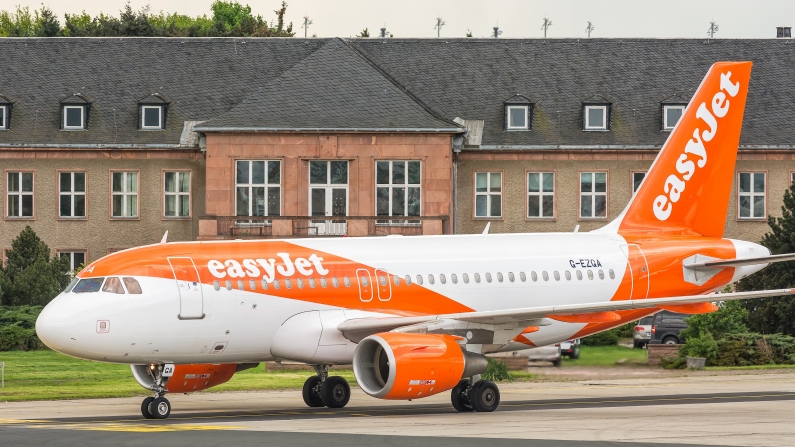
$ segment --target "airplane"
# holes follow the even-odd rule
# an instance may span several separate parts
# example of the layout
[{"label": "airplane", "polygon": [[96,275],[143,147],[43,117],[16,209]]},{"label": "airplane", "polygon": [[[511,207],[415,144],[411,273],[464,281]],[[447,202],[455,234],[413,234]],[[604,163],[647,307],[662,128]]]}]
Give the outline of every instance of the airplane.
[{"label": "airplane", "polygon": [[303,398],[308,407],[343,408],[352,394],[345,378],[328,375],[331,365],[352,365],[357,383],[366,394],[381,399],[412,400],[450,391],[452,407],[461,412],[493,412],[500,404],[498,385],[480,378],[487,368],[486,354],[551,344],[600,332],[665,309],[694,315],[718,310],[712,302],[792,295],[795,289],[716,293],[724,287],[773,263],[795,259],[793,254],[772,256],[767,247],[723,236],[752,64],[748,62],[719,62],[712,65],[633,198],[617,218],[599,230],[585,233],[500,234],[264,240],[165,242],[116,252],[91,263],[42,311],[36,323],[37,334],[47,346],[66,355],[97,361],[130,364],[134,378],[153,394],[141,403],[142,416],[151,419],[166,419],[172,410],[165,394],[195,392],[224,383],[236,373],[265,361],[294,361],[312,365],[317,372],[304,383]]}]

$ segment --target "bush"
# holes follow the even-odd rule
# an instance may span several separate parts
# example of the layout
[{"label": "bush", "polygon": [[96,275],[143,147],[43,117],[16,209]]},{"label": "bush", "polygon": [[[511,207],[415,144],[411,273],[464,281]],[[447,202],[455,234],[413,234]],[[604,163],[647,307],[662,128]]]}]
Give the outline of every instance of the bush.
[{"label": "bush", "polygon": [[581,340],[581,345],[586,346],[610,346],[618,344],[619,337],[616,332],[616,328],[610,330],[594,334],[586,337]]},{"label": "bush", "polygon": [[697,338],[708,332],[716,339],[721,339],[728,334],[741,333],[749,332],[744,322],[748,317],[748,312],[740,301],[726,301],[718,303],[719,310],[710,313],[693,315],[684,320],[689,326],[680,332],[681,337],[687,340],[693,338]]},{"label": "bush", "polygon": [[774,364],[790,364],[795,363],[795,337],[779,334],[762,335],[757,333],[745,333],[741,334],[730,334],[718,342],[718,353],[715,364],[719,366],[744,366]]},{"label": "bush", "polygon": [[17,324],[13,324],[0,327],[0,351],[5,351],[20,350],[24,351],[40,349],[43,345],[36,335],[35,329],[24,328]]},{"label": "bush", "polygon": [[711,333],[709,331],[705,331],[695,338],[687,338],[687,343],[679,348],[680,353],[680,357],[685,357],[689,356],[694,357],[702,357],[706,359],[708,365],[712,365],[717,357],[718,355],[718,345]]},{"label": "bush", "polygon": [[486,371],[482,374],[481,378],[484,380],[489,380],[494,382],[503,381],[509,381],[513,380],[513,379],[508,371],[504,361],[498,361],[492,358],[488,358],[488,366]]},{"label": "bush", "polygon": [[665,369],[686,369],[686,359],[681,357],[674,357],[672,358],[661,358],[661,363],[660,361],[661,366]]}]

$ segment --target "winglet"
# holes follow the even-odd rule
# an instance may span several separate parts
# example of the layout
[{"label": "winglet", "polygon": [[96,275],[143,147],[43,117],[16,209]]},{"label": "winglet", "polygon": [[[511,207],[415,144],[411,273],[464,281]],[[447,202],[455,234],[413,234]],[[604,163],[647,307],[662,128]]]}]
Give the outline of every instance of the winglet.
[{"label": "winglet", "polygon": [[487,235],[489,233],[490,223],[491,222],[488,222],[485,228],[482,233],[482,235]]},{"label": "winglet", "polygon": [[160,242],[160,244],[165,244],[167,243],[168,231],[169,230],[166,230]]}]

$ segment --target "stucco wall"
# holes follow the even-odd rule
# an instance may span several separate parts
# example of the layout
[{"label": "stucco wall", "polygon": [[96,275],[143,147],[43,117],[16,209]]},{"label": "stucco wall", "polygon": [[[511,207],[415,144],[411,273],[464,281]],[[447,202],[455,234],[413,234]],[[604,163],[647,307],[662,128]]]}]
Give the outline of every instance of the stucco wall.
[{"label": "stucco wall", "polygon": [[[34,170],[35,219],[4,219],[0,225],[0,248],[11,248],[11,242],[26,225],[30,225],[52,250],[80,249],[88,251],[88,260],[94,260],[107,254],[108,250],[125,248],[159,242],[165,231],[169,230],[169,241],[195,240],[198,233],[198,217],[204,214],[204,193],[205,175],[204,156],[199,152],[190,150],[172,151],[108,151],[28,150],[21,152],[0,152],[0,167],[3,171]],[[140,170],[139,219],[110,220],[110,170]],[[58,218],[57,170],[82,170],[87,172],[87,218],[82,220],[67,220]],[[176,220],[163,218],[162,170],[192,170],[191,218]],[[0,179],[0,188],[5,194],[7,177],[4,173]],[[0,208],[3,217],[7,215],[5,195]]]}]

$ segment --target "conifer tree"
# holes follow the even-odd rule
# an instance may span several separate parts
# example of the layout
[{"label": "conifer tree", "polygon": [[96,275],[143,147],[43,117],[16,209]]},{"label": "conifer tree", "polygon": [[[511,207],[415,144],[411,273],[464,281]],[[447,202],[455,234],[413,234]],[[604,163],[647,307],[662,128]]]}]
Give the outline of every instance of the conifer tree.
[{"label": "conifer tree", "polygon": [[0,271],[0,304],[13,306],[26,305],[44,305],[60,293],[70,280],[68,259],[55,256],[51,257],[49,248],[36,234],[30,226],[26,227],[12,243],[12,248],[6,252],[6,264]]}]

